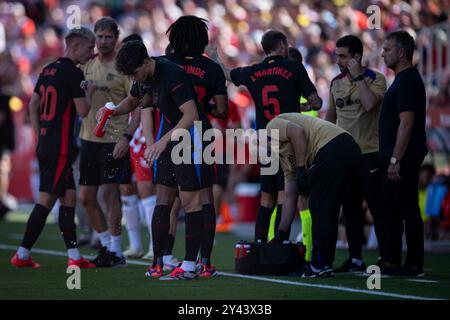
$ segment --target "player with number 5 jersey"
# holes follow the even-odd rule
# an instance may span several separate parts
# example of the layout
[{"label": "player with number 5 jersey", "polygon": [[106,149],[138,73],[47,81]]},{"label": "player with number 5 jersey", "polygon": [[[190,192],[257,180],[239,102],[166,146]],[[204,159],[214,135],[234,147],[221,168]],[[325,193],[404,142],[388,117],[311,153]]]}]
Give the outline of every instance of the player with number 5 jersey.
[{"label": "player with number 5 jersey", "polygon": [[[246,86],[254,100],[256,112],[256,129],[265,129],[268,122],[282,113],[300,112],[300,96],[307,97],[310,111],[320,109],[322,102],[303,65],[296,61],[288,60],[288,44],[286,36],[281,32],[269,29],[262,37],[261,44],[266,56],[262,62],[249,66],[235,68],[231,70],[224,66],[216,52],[213,58],[217,60],[224,71],[226,78],[237,86],[242,85]],[[281,215],[281,193],[284,188],[284,181],[281,169],[274,175],[261,175],[261,205],[257,217],[255,227],[255,241],[266,243],[271,214],[278,201],[277,213]]]}]

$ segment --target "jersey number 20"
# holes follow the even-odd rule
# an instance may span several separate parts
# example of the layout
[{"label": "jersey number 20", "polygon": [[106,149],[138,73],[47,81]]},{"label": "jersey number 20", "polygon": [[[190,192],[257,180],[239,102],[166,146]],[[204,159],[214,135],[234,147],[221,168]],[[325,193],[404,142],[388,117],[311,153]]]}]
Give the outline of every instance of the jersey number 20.
[{"label": "jersey number 20", "polygon": [[57,96],[57,92],[54,86],[48,86],[47,88],[43,85],[41,85],[39,89],[40,91],[40,120],[43,121],[50,121],[54,118],[56,111]]}]

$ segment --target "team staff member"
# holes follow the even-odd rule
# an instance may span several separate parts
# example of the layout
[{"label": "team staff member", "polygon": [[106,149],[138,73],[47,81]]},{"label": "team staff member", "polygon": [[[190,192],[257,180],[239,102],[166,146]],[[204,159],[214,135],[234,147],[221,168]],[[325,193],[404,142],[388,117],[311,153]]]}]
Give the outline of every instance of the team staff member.
[{"label": "team staff member", "polygon": [[[246,86],[250,92],[255,104],[257,129],[265,129],[268,122],[281,113],[294,112],[300,112],[299,102],[301,96],[306,96],[312,108],[316,110],[320,109],[322,101],[319,97],[302,64],[295,61],[288,60],[288,44],[286,36],[281,32],[269,29],[262,37],[261,44],[266,57],[261,63],[231,70],[227,69],[216,54],[218,60],[224,71],[226,78],[237,86],[242,85]],[[270,223],[270,218],[278,199],[277,214],[282,214],[281,200],[282,196],[278,196],[278,192],[283,190],[283,175],[281,170],[275,175],[261,175],[261,195],[260,206],[255,225],[255,241],[266,242]]]},{"label": "team staff member", "polygon": [[[163,280],[184,280],[195,279],[199,275],[195,272],[197,254],[200,248],[203,228],[203,208],[201,196],[201,189],[211,184],[214,177],[205,166],[198,166],[194,164],[195,151],[200,150],[203,146],[192,142],[191,164],[183,163],[176,165],[171,158],[171,151],[177,143],[170,140],[173,132],[179,128],[191,131],[191,142],[194,137],[194,121],[202,121],[202,128],[209,129],[210,125],[200,106],[196,101],[196,94],[186,74],[181,67],[164,58],[149,57],[144,44],[138,41],[131,41],[123,46],[119,51],[116,64],[118,70],[142,84],[146,93],[143,99],[145,107],[141,111],[143,130],[147,146],[145,156],[150,163],[157,161],[157,171],[164,165],[163,176],[166,180],[163,185],[172,185],[171,179],[175,179],[185,213],[186,233],[186,253],[183,263],[167,276],[162,277],[162,254],[169,224],[170,216],[168,212],[175,199],[175,195],[170,199],[162,195],[157,187],[157,205],[154,212],[152,226],[154,241],[154,262],[145,275],[152,277],[159,277]],[[152,133],[153,129],[152,110],[154,106],[158,108],[163,116],[162,126],[168,125],[170,130],[160,134],[155,143]],[[129,101],[125,100],[123,104],[123,110],[118,110],[118,114],[126,112]],[[170,163],[164,163],[161,159],[170,159]]]},{"label": "team staff member", "polygon": [[297,210],[297,201],[299,194],[309,197],[309,206],[312,217],[313,248],[312,261],[303,273],[302,277],[327,277],[332,276],[333,272],[332,266],[335,253],[339,212],[342,201],[344,189],[359,165],[360,157],[360,148],[348,132],[326,121],[297,113],[287,113],[278,116],[269,122],[267,126],[268,133],[274,143],[278,136],[280,163],[284,173],[285,185],[282,217],[278,231],[273,241],[281,243],[289,238],[288,231]]},{"label": "team staff member", "polygon": [[[382,269],[382,273],[394,275],[423,276],[424,252],[423,224],[418,203],[418,176],[420,167],[427,152],[426,141],[425,122],[426,94],[423,81],[417,69],[413,67],[412,61],[415,45],[413,38],[406,31],[398,31],[388,35],[384,43],[382,56],[387,67],[393,70],[396,75],[394,81],[386,93],[384,98],[379,121],[379,137],[382,187],[381,200],[381,208],[386,229],[386,260]],[[405,263],[401,269],[401,260],[403,225],[405,229],[407,248]]]},{"label": "team staff member", "polygon": [[[104,137],[95,137],[94,130],[97,123],[96,118],[97,111],[109,101],[117,104],[127,96],[131,86],[130,80],[115,69],[116,46],[118,41],[119,31],[117,23],[111,17],[104,17],[97,21],[94,27],[98,55],[86,64],[83,69],[86,79],[93,81],[96,84],[91,103],[92,107],[87,117],[83,120],[80,132],[81,143],[80,162],[80,199],[87,212],[92,225],[99,236],[102,247],[94,262],[100,267],[114,267],[126,266],[126,261],[122,253],[121,242],[121,208],[119,184],[127,184],[131,181],[129,151],[129,142],[138,125],[138,121],[136,117],[128,125],[128,115],[114,118],[108,124]],[[103,212],[97,199],[98,187],[102,186],[103,196],[109,221],[109,229]]]},{"label": "team staff member", "polygon": [[336,124],[351,134],[360,147],[362,153],[361,166],[355,179],[349,186],[345,193],[343,204],[343,214],[345,218],[346,233],[349,247],[349,259],[345,260],[341,266],[335,269],[336,273],[345,272],[366,271],[366,266],[362,259],[362,247],[365,241],[364,236],[364,213],[362,207],[363,197],[366,201],[374,219],[375,229],[379,245],[379,260],[383,255],[383,226],[379,207],[380,197],[380,175],[378,167],[378,153],[379,149],[378,134],[378,123],[381,105],[386,89],[386,79],[381,73],[361,66],[363,47],[361,40],[353,35],[347,35],[337,40],[336,47],[337,64],[342,72],[331,81],[329,105],[325,119]]},{"label": "team staff member", "polygon": [[[37,154],[39,162],[40,182],[38,203],[34,207],[29,217],[22,243],[15,255],[11,260],[11,264],[16,267],[26,267],[37,268],[41,265],[34,263],[30,255],[30,251],[44,228],[47,217],[58,197],[61,203],[59,211],[59,227],[68,251],[69,266],[75,265],[81,268],[91,268],[96,266],[80,256],[77,243],[75,221],[74,221],[76,197],[73,173],[71,165],[75,147],[74,136],[74,124],[76,113],[82,117],[86,117],[90,108],[86,94],[79,86],[84,80],[83,72],[75,65],[86,63],[93,53],[95,41],[95,36],[89,29],[82,27],[77,29],[71,29],[65,38],[66,46],[65,56],[46,66],[39,77],[29,105],[30,119],[38,139]],[[87,89],[87,95],[91,96],[92,83],[88,82]]]}]

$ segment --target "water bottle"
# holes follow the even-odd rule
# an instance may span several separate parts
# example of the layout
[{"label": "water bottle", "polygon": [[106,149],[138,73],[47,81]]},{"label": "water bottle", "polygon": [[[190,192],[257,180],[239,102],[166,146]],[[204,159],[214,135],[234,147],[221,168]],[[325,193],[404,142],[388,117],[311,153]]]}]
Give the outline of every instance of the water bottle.
[{"label": "water bottle", "polygon": [[107,102],[104,107],[104,111],[101,116],[95,128],[94,132],[95,136],[99,137],[103,137],[105,133],[107,125],[110,119],[114,112],[114,110],[118,107],[112,102]]}]

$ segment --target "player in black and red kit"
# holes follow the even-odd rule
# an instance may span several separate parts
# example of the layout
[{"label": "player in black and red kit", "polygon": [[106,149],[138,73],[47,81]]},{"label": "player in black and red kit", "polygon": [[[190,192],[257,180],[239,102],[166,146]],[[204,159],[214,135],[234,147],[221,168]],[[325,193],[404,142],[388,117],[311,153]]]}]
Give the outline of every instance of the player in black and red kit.
[{"label": "player in black and red kit", "polygon": [[[288,55],[288,44],[286,36],[281,32],[269,29],[263,36],[261,42],[266,57],[262,62],[250,66],[237,68],[230,70],[223,65],[217,54],[214,55],[223,69],[227,80],[233,82],[236,86],[243,85],[247,87],[254,101],[256,110],[256,129],[265,129],[268,122],[281,113],[300,112],[300,96],[306,97],[312,109],[316,110],[320,109],[322,101],[317,94],[315,87],[310,80],[304,67],[301,63],[287,59]],[[277,192],[283,190],[284,186],[283,176],[281,169],[276,175],[261,175],[261,205],[257,217],[255,227],[255,241],[266,243],[271,214],[277,202]],[[281,199],[279,198],[277,212],[281,214]],[[281,235],[277,233],[279,237],[286,238],[286,232],[281,231]]]},{"label": "player in black and red kit", "polygon": [[[132,41],[123,45],[118,54],[116,64],[118,70],[142,84],[145,93],[141,114],[144,134],[147,146],[145,153],[146,158],[150,162],[156,161],[155,167],[158,172],[163,165],[165,174],[157,186],[157,205],[154,212],[152,226],[154,241],[154,252],[155,258],[153,264],[146,273],[147,276],[158,277],[162,276],[162,255],[164,242],[168,232],[170,215],[170,208],[174,201],[176,192],[172,185],[179,189],[182,205],[185,210],[186,232],[186,254],[183,263],[172,272],[169,276],[160,278],[164,280],[192,279],[198,277],[195,271],[197,254],[200,248],[203,225],[203,210],[201,192],[205,185],[211,185],[214,177],[206,173],[206,166],[196,164],[196,154],[204,148],[201,142],[196,140],[202,136],[202,132],[194,132],[199,128],[194,126],[194,121],[200,121],[203,129],[211,128],[207,118],[197,101],[196,94],[186,74],[181,67],[164,58],[158,57],[149,57],[144,44],[137,41]],[[175,164],[170,154],[177,142],[169,140],[177,129],[189,130],[191,143],[190,163]],[[152,135],[153,126],[152,111],[154,107],[158,108],[163,116],[162,126],[168,130],[161,130],[156,143]],[[163,159],[170,159],[169,163],[160,160]],[[169,157],[161,155],[168,152]],[[122,112],[119,107],[118,113]]]},{"label": "player in black and red kit", "polygon": [[76,198],[74,181],[71,163],[74,152],[74,121],[77,112],[82,118],[88,114],[90,106],[85,96],[92,94],[92,84],[87,82],[86,93],[80,86],[84,79],[83,72],[75,65],[86,63],[93,54],[95,42],[95,36],[89,29],[82,27],[77,29],[71,29],[65,39],[66,43],[66,51],[64,56],[45,67],[39,77],[29,105],[30,119],[38,137],[37,155],[39,162],[40,178],[39,199],[29,217],[22,243],[15,255],[11,260],[11,264],[16,267],[27,267],[38,268],[39,264],[32,261],[30,251],[42,231],[47,217],[55,202],[59,197],[61,204],[59,211],[59,226],[68,251],[69,261],[68,266],[75,265],[81,268],[91,268],[96,266],[80,256],[77,244],[74,214]]},{"label": "player in black and red kit", "polygon": [[[225,84],[226,80],[223,72],[220,66],[215,62],[204,55],[204,50],[208,43],[208,31],[207,20],[199,18],[195,16],[182,16],[170,26],[166,33],[169,33],[169,40],[174,52],[166,56],[166,58],[182,67],[189,78],[197,94],[197,98],[205,114],[212,115],[219,118],[227,118],[228,104],[227,90]],[[220,208],[215,208],[212,190],[212,185],[204,184],[202,192],[203,210],[203,226],[201,250],[201,260],[202,270],[199,277],[209,277],[217,275],[215,267],[211,265],[211,255],[214,241],[216,225],[216,211]],[[218,183],[219,177],[214,174],[214,168],[211,166],[208,174],[215,176],[214,183]],[[212,99],[215,104],[210,104]],[[160,173],[165,174],[161,169]],[[159,181],[157,176],[156,183]]]}]

